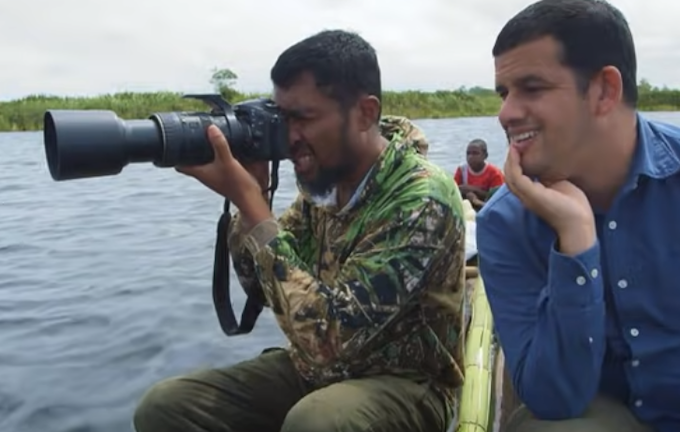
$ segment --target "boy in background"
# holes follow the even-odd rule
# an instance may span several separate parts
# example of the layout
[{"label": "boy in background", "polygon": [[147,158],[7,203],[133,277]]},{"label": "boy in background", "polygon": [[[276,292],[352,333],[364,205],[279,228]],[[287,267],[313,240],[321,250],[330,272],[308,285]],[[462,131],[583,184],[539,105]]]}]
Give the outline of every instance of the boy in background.
[{"label": "boy in background", "polygon": [[474,139],[468,144],[466,152],[467,163],[458,167],[454,175],[454,179],[459,186],[462,196],[469,200],[473,206],[477,210],[483,206],[485,201],[499,188],[504,184],[504,175],[501,169],[487,161],[488,156],[487,143],[481,139]]}]

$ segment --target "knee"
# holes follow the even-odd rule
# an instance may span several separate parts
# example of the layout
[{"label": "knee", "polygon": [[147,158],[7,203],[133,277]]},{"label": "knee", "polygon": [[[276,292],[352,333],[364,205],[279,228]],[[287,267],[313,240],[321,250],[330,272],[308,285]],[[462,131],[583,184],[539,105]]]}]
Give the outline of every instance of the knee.
[{"label": "knee", "polygon": [[173,430],[173,425],[176,419],[185,409],[186,404],[190,402],[190,398],[185,397],[185,389],[186,383],[179,378],[172,378],[160,382],[151,387],[143,396],[136,409],[133,418],[133,424],[137,432],[155,432],[160,431]]},{"label": "knee", "polygon": [[[307,405],[295,405],[288,413],[285,419],[280,432],[343,432],[347,430],[347,425],[342,424],[333,412],[322,407],[318,407],[313,409]],[[357,432],[363,432],[363,429],[350,429]]]},{"label": "knee", "polygon": [[319,391],[313,392],[302,399],[289,410],[282,425],[280,432],[360,432],[373,431],[371,423],[376,421],[372,417],[367,415],[367,401],[355,394],[344,394],[335,387],[334,391]]},{"label": "knee", "polygon": [[281,432],[344,432],[348,431],[355,432],[362,432],[365,430],[355,423],[356,416],[348,416],[341,413],[342,410],[333,409],[328,402],[316,394],[312,393],[293,406],[288,412],[281,428]]}]

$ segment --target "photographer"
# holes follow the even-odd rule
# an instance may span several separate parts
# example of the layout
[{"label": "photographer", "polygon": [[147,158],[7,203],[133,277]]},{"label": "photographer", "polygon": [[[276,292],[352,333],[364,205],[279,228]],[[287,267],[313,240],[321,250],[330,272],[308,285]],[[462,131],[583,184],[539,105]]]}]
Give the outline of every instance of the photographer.
[{"label": "photographer", "polygon": [[281,54],[271,72],[275,100],[289,122],[291,153],[301,195],[277,222],[267,204],[268,165],[259,164],[243,165],[234,158],[221,131],[213,126],[207,131],[216,155],[214,163],[180,170],[230,200],[239,210],[230,228],[229,245],[242,287],[251,295],[259,295],[272,310],[290,345],[288,349],[268,349],[256,358],[222,369],[208,370],[158,383],[145,396],[133,417],[137,432],[319,432],[342,431],[429,432],[445,430],[457,405],[455,395],[463,380],[461,318],[464,276],[464,226],[460,193],[449,175],[423,157],[428,147],[422,132],[403,117],[381,117],[381,78],[375,50],[358,35],[342,31],[323,31],[292,46]]}]

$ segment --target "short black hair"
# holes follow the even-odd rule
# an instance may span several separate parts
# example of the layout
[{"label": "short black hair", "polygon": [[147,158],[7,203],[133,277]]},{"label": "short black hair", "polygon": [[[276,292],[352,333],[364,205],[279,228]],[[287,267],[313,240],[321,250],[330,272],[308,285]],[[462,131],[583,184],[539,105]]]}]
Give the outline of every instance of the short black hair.
[{"label": "short black hair", "polygon": [[623,99],[627,105],[634,108],[638,100],[637,77],[637,63],[634,42],[628,23],[621,11],[604,0],[541,0],[526,7],[507,22],[498,35],[492,51],[493,56],[497,57],[523,44],[548,36],[553,37],[562,47],[562,63],[574,71],[581,90],[585,92],[591,79],[605,66],[615,66],[622,75]]},{"label": "short black hair", "polygon": [[488,156],[488,149],[486,141],[480,138],[478,138],[471,140],[468,144],[468,146],[473,145],[480,148],[481,151],[487,156]]},{"label": "short black hair", "polygon": [[355,103],[362,94],[374,96],[381,100],[381,74],[375,49],[364,39],[356,33],[342,30],[324,30],[291,46],[280,55],[271,70],[271,80],[277,87],[287,88],[306,71],[314,77],[317,87],[323,90],[343,107],[348,107]]}]

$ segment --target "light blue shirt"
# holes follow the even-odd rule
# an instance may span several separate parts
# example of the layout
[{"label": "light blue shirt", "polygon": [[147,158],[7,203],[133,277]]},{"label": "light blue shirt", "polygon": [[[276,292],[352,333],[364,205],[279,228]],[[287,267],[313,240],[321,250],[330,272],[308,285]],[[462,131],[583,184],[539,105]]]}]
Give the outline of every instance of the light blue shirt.
[{"label": "light blue shirt", "polygon": [[521,399],[534,414],[543,419],[564,419],[580,416],[598,393],[611,396],[627,404],[634,415],[660,432],[680,432],[680,128],[647,120],[638,114],[638,143],[627,181],[608,212],[595,214],[599,240],[592,248],[573,258],[555,251],[556,233],[523,205],[504,185],[485,205],[477,216],[477,239],[481,272],[513,384]]}]

